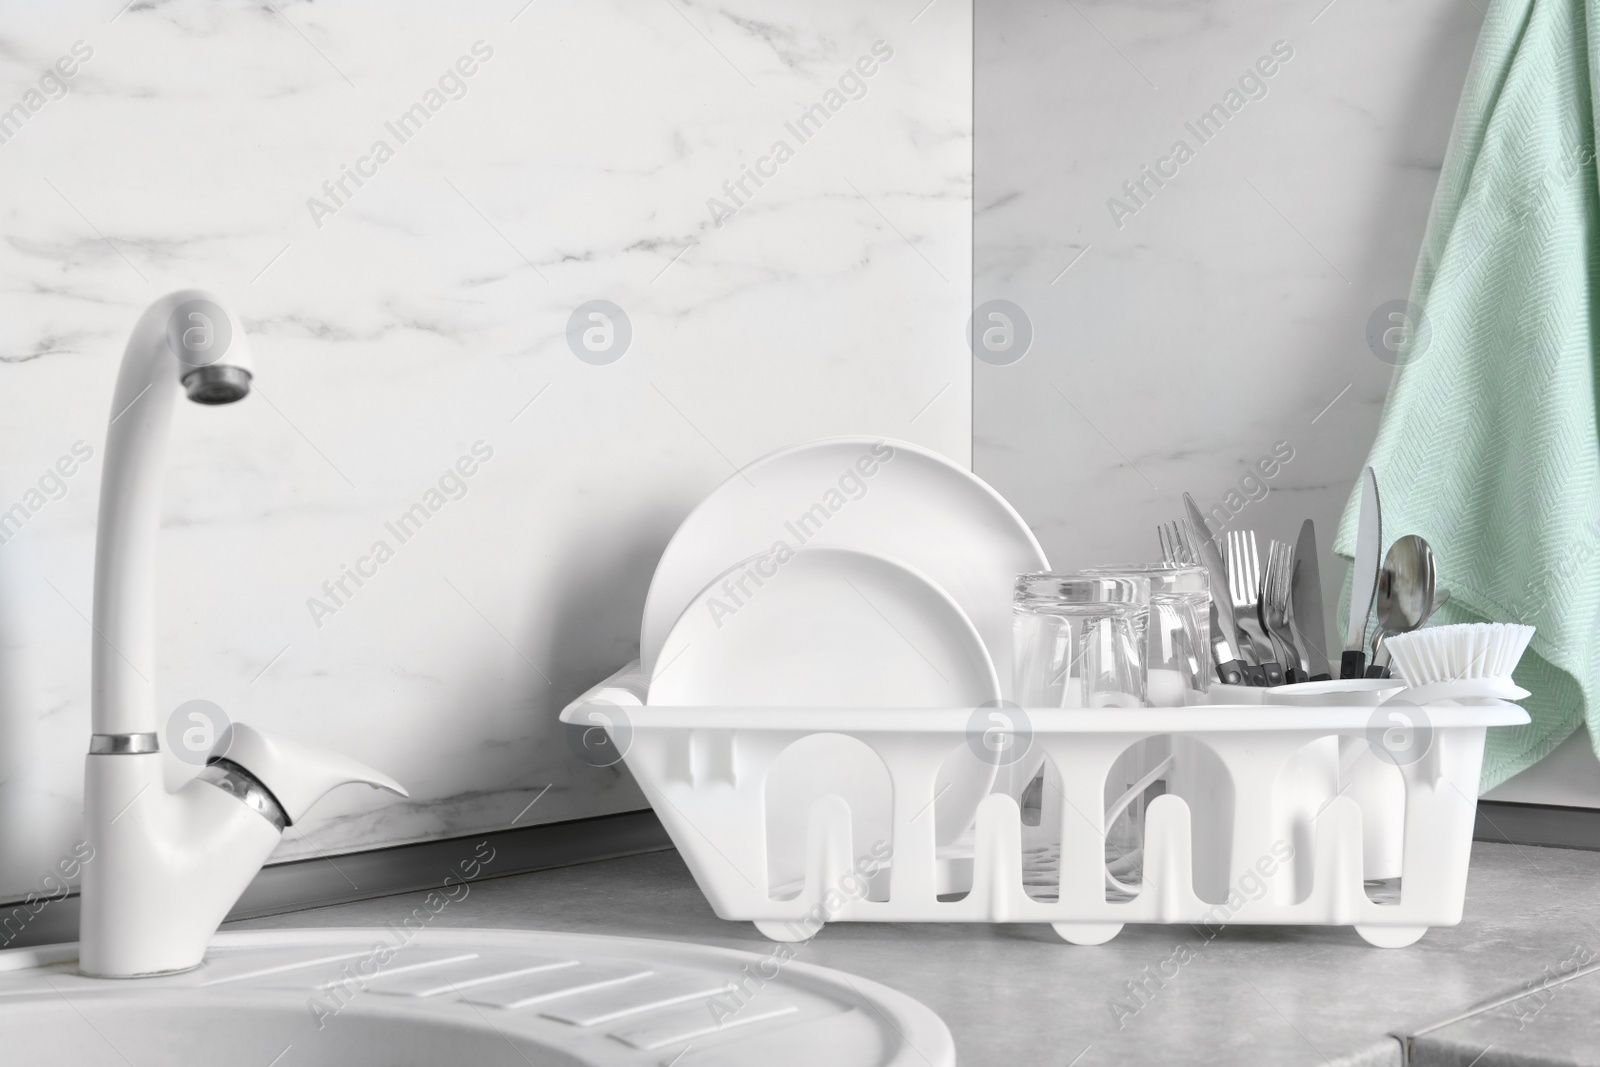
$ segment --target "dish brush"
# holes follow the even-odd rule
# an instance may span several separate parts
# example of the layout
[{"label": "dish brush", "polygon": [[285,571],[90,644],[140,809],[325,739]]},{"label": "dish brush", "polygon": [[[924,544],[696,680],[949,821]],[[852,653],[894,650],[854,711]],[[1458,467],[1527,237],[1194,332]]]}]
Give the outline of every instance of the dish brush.
[{"label": "dish brush", "polygon": [[1408,687],[1399,697],[1415,703],[1472,698],[1513,700],[1528,696],[1529,692],[1513,683],[1511,676],[1536,631],[1533,626],[1505,623],[1475,623],[1438,626],[1386,638],[1394,666]]}]

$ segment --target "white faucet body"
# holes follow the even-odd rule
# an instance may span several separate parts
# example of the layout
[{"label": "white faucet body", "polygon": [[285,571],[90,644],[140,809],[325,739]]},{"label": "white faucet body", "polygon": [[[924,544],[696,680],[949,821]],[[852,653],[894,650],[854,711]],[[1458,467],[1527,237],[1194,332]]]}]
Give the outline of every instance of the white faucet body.
[{"label": "white faucet body", "polygon": [[84,973],[104,977],[132,977],[186,970],[201,963],[209,938],[278,843],[282,832],[329,789],[358,781],[406,795],[398,783],[354,760],[271,737],[244,724],[235,724],[220,741],[202,775],[172,794],[165,789],[154,695],[155,545],[159,531],[161,482],[174,400],[184,392],[201,403],[225,403],[246,395],[250,380],[248,346],[241,322],[211,293],[187,289],[159,299],[139,319],[122,360],[105,448],[97,532],[91,691],[92,739],[85,772],[85,824],[93,858],[83,866],[79,965]]},{"label": "white faucet body", "polygon": [[87,757],[85,803],[92,827],[93,859],[83,866],[80,929],[80,968],[86,975],[128,977],[188,970],[201,962],[209,939],[280,840],[282,830],[223,790],[197,778],[170,795],[164,785],[160,752],[137,754],[92,754]]}]

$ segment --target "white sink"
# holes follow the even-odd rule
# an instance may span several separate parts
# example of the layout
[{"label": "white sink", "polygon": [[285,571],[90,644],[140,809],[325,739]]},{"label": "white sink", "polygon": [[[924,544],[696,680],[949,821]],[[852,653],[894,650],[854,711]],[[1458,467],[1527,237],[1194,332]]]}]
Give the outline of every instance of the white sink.
[{"label": "white sink", "polygon": [[863,1067],[950,1067],[956,1058],[944,1023],[923,1004],[874,982],[794,960],[795,946],[777,945],[766,956],[664,941],[501,930],[414,930],[388,928],[219,933],[200,968],[180,974],[133,980],[92,979],[77,974],[74,946],[0,952],[0,1025],[6,1061],[61,1066],[226,1063],[284,1067],[323,1065],[597,1065],[727,1065]]}]

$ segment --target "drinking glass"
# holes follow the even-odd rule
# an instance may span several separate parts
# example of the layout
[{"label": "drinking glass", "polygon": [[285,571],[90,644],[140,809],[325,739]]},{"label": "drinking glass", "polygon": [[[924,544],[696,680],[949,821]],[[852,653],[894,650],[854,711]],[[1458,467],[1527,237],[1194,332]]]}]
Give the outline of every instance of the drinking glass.
[{"label": "drinking glass", "polygon": [[1146,579],[1150,589],[1148,611],[1136,620],[1139,655],[1144,672],[1147,702],[1152,706],[1183,706],[1201,703],[1212,675],[1209,635],[1210,594],[1207,573],[1203,567],[1156,564],[1090,568],[1085,574]]},{"label": "drinking glass", "polygon": [[[1021,706],[1035,708],[1139,708],[1145,704],[1145,687],[1136,626],[1149,610],[1150,582],[1141,575],[1094,575],[1082,573],[1031,573],[1017,577],[1013,609],[1014,688]],[[1059,878],[1059,820],[1044,816],[1033,827],[1024,821],[1024,880],[1030,894],[1045,900]],[[1043,793],[1043,754],[1013,766],[1002,787],[1016,798]],[[1108,857],[1114,855],[1122,869],[1127,852],[1120,838],[1107,837]],[[1117,821],[1137,820],[1142,808]]]},{"label": "drinking glass", "polygon": [[[1140,661],[1144,669],[1147,700],[1151,706],[1176,707],[1202,703],[1210,683],[1212,659],[1209,648],[1210,595],[1207,573],[1203,567],[1159,564],[1141,564],[1094,568],[1086,573],[1144,578],[1150,583],[1150,602],[1139,632]],[[1146,738],[1136,743],[1118,759],[1107,778],[1105,793],[1108,815],[1115,812],[1119,800],[1138,788],[1106,826],[1108,885],[1111,899],[1126,899],[1136,894],[1142,875],[1144,817],[1149,802],[1169,791],[1171,738],[1165,735]]]},{"label": "drinking glass", "polygon": [[1091,708],[1144,706],[1145,687],[1138,649],[1137,620],[1149,610],[1150,582],[1142,576],[1034,573],[1017,578],[1013,609],[1014,681],[1019,702],[1025,707]]}]

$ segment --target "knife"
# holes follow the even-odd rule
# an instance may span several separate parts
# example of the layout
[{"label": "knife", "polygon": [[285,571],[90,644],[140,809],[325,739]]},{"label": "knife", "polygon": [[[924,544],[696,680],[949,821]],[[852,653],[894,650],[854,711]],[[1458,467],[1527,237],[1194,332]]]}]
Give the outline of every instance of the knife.
[{"label": "knife", "polygon": [[1234,685],[1245,684],[1246,669],[1234,644],[1234,636],[1237,632],[1231,601],[1227,595],[1227,576],[1220,552],[1211,536],[1203,514],[1187,492],[1183,496],[1189,523],[1193,527],[1201,564],[1207,570],[1212,612],[1211,638],[1213,646],[1213,656],[1221,683]]},{"label": "knife", "polygon": [[1226,684],[1243,685],[1254,684],[1247,674],[1250,668],[1237,658],[1237,653],[1233,651],[1232,644],[1218,617],[1217,602],[1212,600],[1209,609],[1209,632],[1212,646],[1211,653],[1220,680]]},{"label": "knife", "polygon": [[1328,660],[1318,558],[1314,524],[1310,518],[1303,522],[1295,548],[1291,587],[1291,629],[1302,660],[1301,667],[1309,674],[1312,681],[1330,680],[1331,672]]},{"label": "knife", "polygon": [[1377,585],[1382,547],[1381,514],[1378,487],[1374,470],[1369,466],[1364,468],[1355,555],[1351,572],[1351,589],[1341,666],[1341,679],[1362,678],[1365,670],[1365,632]]}]

